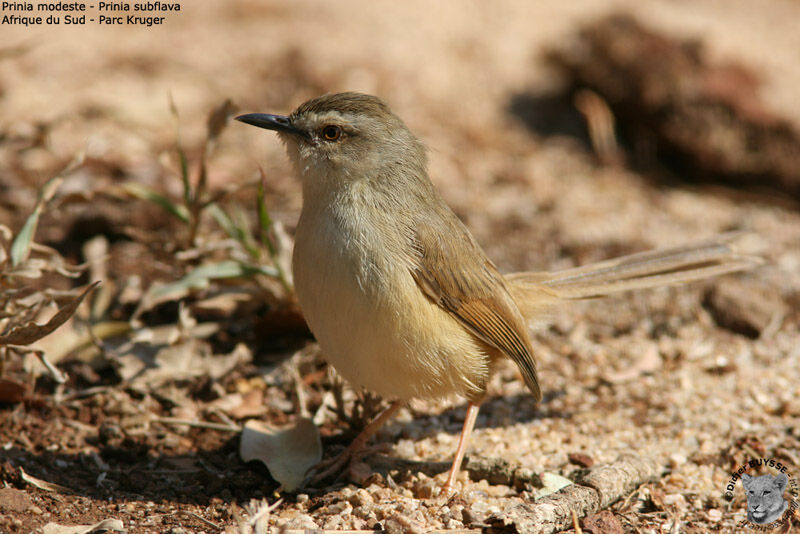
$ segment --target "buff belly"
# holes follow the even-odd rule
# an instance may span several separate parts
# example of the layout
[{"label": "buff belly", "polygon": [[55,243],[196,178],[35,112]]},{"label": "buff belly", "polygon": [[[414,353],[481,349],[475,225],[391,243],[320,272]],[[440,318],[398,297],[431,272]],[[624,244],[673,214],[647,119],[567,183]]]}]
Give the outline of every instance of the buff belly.
[{"label": "buff belly", "polygon": [[400,254],[384,253],[378,256],[388,260],[378,263],[363,242],[347,238],[348,233],[332,226],[330,220],[307,221],[301,215],[293,260],[294,283],[301,308],[326,358],[343,377],[356,387],[364,387],[384,397],[404,400],[412,398],[441,398],[456,394],[469,398],[479,398],[483,392],[488,375],[489,357],[484,347],[451,316],[423,294],[412,277],[408,260]]}]

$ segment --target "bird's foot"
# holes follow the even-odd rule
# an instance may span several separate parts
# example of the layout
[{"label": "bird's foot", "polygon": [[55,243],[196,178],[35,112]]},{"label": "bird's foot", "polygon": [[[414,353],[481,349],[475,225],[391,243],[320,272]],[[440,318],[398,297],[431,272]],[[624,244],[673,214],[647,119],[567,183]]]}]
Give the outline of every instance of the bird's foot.
[{"label": "bird's foot", "polygon": [[355,448],[353,444],[334,457],[324,460],[311,468],[309,477],[304,484],[307,486],[316,486],[330,479],[335,482],[345,476],[353,465],[357,464],[362,457],[366,454],[362,447]]}]

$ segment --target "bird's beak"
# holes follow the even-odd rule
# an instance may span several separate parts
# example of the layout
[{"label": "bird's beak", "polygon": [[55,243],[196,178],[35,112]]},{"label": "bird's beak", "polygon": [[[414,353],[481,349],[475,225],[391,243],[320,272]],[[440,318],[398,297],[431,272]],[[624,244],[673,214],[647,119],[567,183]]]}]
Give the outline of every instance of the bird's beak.
[{"label": "bird's beak", "polygon": [[306,135],[297,128],[293,127],[288,117],[279,115],[258,113],[239,115],[236,120],[261,128],[304,136]]}]

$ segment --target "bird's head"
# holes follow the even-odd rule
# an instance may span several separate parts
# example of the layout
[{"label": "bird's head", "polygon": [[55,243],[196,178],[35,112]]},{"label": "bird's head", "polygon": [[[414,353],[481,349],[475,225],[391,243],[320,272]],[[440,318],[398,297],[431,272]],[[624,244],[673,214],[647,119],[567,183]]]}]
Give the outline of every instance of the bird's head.
[{"label": "bird's head", "polygon": [[424,147],[403,123],[382,100],[374,96],[352,92],[325,95],[312,99],[302,104],[288,116],[257,113],[238,116],[237,120],[259,127],[276,131],[283,142],[303,182],[327,182],[328,186],[343,182],[353,182],[366,179],[373,180],[402,171],[425,172],[426,156]]}]

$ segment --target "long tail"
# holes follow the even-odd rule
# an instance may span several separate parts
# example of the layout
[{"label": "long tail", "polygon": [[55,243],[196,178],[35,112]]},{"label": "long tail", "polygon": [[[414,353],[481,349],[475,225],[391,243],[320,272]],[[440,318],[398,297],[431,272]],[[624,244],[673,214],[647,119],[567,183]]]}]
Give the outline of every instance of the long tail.
[{"label": "long tail", "polygon": [[524,272],[511,274],[506,276],[510,289],[525,316],[530,317],[558,300],[584,299],[605,296],[611,293],[685,283],[723,274],[751,269],[764,263],[763,258],[743,252],[742,242],[746,234],[738,233],[727,233],[708,241],[674,248],[638,253],[589,265],[551,273]]}]

